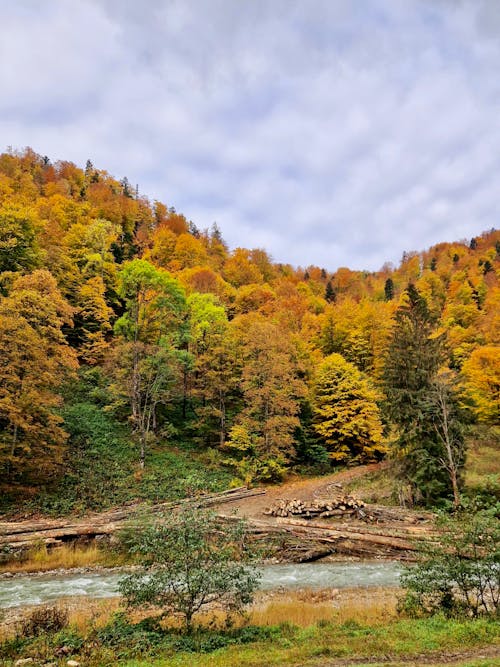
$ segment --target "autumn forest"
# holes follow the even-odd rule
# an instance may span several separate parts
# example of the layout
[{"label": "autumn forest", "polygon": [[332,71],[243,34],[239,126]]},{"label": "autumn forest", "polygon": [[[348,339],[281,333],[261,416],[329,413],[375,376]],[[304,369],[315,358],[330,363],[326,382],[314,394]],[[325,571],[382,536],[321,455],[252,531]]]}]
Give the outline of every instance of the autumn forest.
[{"label": "autumn forest", "polygon": [[149,497],[181,483],[178,493],[281,480],[291,472],[330,471],[333,467],[391,459],[401,498],[413,505],[460,499],[469,435],[479,428],[497,435],[500,400],[500,231],[491,230],[471,239],[450,239],[426,250],[405,252],[398,267],[387,264],[375,273],[315,266],[297,267],[276,263],[263,248],[229,250],[217,225],[201,230],[169,204],[150,200],[125,178],[120,181],[88,161],[84,169],[65,161],[54,162],[28,149],[0,154],[0,480],[3,509],[22,498],[61,511],[95,508],[136,497]]}]

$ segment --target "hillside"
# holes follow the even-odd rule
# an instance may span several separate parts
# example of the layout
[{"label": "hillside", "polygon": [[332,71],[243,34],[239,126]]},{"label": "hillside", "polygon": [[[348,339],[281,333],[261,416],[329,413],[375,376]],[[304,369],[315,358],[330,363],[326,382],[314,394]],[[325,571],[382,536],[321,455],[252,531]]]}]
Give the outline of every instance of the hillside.
[{"label": "hillside", "polygon": [[[119,181],[88,162],[84,169],[63,160],[54,163],[28,149],[0,155],[0,345],[3,352],[0,380],[0,485],[7,508],[22,495],[35,498],[33,506],[55,513],[92,510],[137,498],[174,498],[242,483],[279,481],[289,470],[331,472],[332,467],[377,461],[389,454],[401,465],[402,437],[410,432],[398,399],[403,395],[395,377],[404,364],[397,356],[398,345],[412,359],[403,329],[414,315],[421,320],[423,365],[429,371],[416,390],[422,401],[438,378],[446,378],[446,392],[461,428],[474,429],[476,459],[478,442],[494,443],[498,435],[500,376],[500,231],[492,230],[472,239],[442,243],[421,252],[406,252],[397,268],[387,265],[373,273],[311,266],[303,268],[275,263],[263,248],[229,250],[217,225],[203,231],[169,205],[143,197],[124,179]],[[417,445],[426,440],[433,467],[421,468],[416,447],[413,461],[407,462],[394,492],[407,501],[431,503],[453,494],[450,473],[428,424]],[[457,484],[463,484],[464,447],[454,452]]]}]

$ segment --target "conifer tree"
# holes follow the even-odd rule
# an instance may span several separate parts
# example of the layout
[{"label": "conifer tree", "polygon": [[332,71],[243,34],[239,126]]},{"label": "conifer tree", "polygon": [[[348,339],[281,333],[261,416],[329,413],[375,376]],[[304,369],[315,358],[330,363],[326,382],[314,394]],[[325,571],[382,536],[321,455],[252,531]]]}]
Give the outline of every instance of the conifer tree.
[{"label": "conifer tree", "polygon": [[333,288],[332,283],[333,282],[329,281],[326,286],[325,293],[325,300],[329,302],[335,302],[336,298],[336,294]]},{"label": "conifer tree", "polygon": [[[405,291],[403,304],[396,311],[393,335],[388,350],[384,372],[384,381],[386,397],[386,414],[397,427],[396,454],[400,464],[400,475],[409,486],[412,501],[423,501],[429,505],[441,498],[451,495],[452,485],[446,462],[442,436],[436,426],[439,403],[445,393],[435,391],[438,370],[443,357],[443,340],[435,331],[435,322],[424,299],[411,283]],[[457,458],[458,467],[463,464],[463,451]],[[464,450],[461,440],[458,449]]]},{"label": "conifer tree", "polygon": [[384,290],[385,296],[385,300],[387,301],[391,301],[394,297],[394,285],[393,281],[389,276],[385,282]]}]

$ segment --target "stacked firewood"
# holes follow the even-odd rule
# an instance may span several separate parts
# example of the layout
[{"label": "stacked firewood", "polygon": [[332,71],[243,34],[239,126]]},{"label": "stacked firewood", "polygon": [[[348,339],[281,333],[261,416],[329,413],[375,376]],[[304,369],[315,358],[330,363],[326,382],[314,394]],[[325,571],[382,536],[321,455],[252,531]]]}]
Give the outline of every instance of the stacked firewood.
[{"label": "stacked firewood", "polygon": [[363,513],[364,502],[351,496],[339,496],[335,498],[317,498],[309,502],[298,499],[279,499],[269,508],[263,513],[265,514],[277,517],[282,517],[299,516],[305,518],[320,518],[358,516]]}]

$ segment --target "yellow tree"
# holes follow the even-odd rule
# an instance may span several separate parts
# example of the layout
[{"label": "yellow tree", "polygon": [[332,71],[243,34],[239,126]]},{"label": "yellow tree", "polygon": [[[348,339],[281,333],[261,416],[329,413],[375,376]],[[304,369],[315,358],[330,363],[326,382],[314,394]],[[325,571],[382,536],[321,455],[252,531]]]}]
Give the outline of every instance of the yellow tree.
[{"label": "yellow tree", "polygon": [[287,333],[277,325],[258,316],[242,316],[238,322],[240,349],[243,361],[241,384],[244,406],[237,423],[230,433],[229,449],[243,458],[253,472],[253,476],[262,478],[278,476],[283,472],[283,466],[295,455],[295,444],[294,433],[300,424],[298,416],[301,400],[306,396],[306,387],[303,379],[296,349]]},{"label": "yellow tree", "polygon": [[5,480],[21,482],[26,481],[45,482],[58,468],[61,462],[67,437],[62,425],[62,418],[56,413],[61,401],[57,391],[61,384],[77,366],[74,353],[68,346],[61,330],[63,326],[70,324],[71,310],[60,294],[54,279],[48,271],[41,270],[16,279],[8,297],[0,300],[0,348],[2,352],[0,360],[0,466]]},{"label": "yellow tree", "polygon": [[474,403],[477,416],[480,421],[498,423],[500,419],[500,346],[485,346],[476,349],[464,364],[462,370],[465,381],[466,392]]},{"label": "yellow tree", "polygon": [[352,364],[347,361],[340,355],[334,353],[326,358],[320,366],[315,379],[313,394],[313,429],[321,442],[327,450],[333,462],[342,463],[353,461],[361,462],[379,460],[387,451],[382,435],[382,425],[377,401],[379,397],[377,393],[370,385],[366,377]]}]

